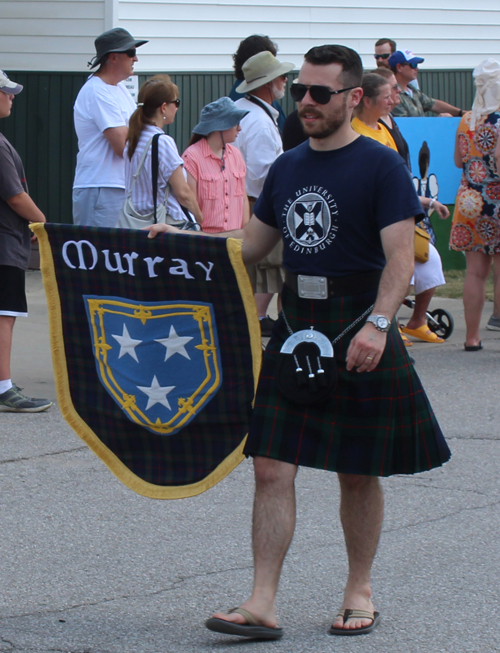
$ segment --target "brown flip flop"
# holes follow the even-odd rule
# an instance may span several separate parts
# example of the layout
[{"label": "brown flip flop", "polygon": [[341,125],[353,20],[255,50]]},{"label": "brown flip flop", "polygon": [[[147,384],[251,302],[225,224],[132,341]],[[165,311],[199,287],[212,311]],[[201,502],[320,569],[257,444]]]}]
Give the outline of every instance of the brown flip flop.
[{"label": "brown flip flop", "polygon": [[250,612],[243,608],[235,608],[228,611],[228,614],[237,613],[243,616],[247,623],[243,624],[232,622],[222,619],[213,617],[208,619],[205,624],[208,629],[215,632],[244,637],[258,639],[275,640],[283,637],[283,630],[279,627],[274,628],[263,625],[261,621]]},{"label": "brown flip flop", "polygon": [[344,625],[348,619],[370,619],[373,621],[370,625],[355,629],[348,629],[331,626],[328,632],[332,635],[345,636],[352,636],[371,633],[380,623],[380,614],[377,612],[372,612],[356,609],[344,609],[339,611],[336,617],[342,617]]}]

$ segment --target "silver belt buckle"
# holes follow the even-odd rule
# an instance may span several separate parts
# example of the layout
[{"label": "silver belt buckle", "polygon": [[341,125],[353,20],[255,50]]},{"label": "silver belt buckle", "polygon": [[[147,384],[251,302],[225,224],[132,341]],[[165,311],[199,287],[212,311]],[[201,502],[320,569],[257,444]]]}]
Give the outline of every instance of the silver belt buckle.
[{"label": "silver belt buckle", "polygon": [[328,291],[327,278],[319,276],[312,276],[298,275],[297,280],[298,292],[298,296],[302,298],[313,299],[328,299]]}]

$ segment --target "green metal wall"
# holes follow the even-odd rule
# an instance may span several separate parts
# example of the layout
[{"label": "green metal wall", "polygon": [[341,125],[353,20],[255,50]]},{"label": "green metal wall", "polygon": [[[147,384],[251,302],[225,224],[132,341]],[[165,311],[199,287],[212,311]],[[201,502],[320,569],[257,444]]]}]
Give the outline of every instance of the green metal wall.
[{"label": "green metal wall", "polygon": [[[77,149],[76,137],[73,127],[72,109],[76,96],[89,73],[44,73],[7,71],[11,78],[24,85],[24,91],[15,99],[12,115],[8,118],[0,121],[0,129],[18,150],[24,162],[31,195],[51,222],[71,222],[71,193]],[[200,109],[207,103],[229,93],[234,80],[232,73],[191,73],[171,73],[172,80],[178,85],[181,105],[174,124],[166,130],[176,141],[180,152],[184,151],[190,136],[192,127],[197,123]],[[470,69],[451,71],[419,71],[420,87],[429,95],[446,101],[465,109],[470,108],[473,98],[473,83]],[[282,102],[287,115],[295,107],[288,93]],[[150,75],[139,74],[140,85]]]}]

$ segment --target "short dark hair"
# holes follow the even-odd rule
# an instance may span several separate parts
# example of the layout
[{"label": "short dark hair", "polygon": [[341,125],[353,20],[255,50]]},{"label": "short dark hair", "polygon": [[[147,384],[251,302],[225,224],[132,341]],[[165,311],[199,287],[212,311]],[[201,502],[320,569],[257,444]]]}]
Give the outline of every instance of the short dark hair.
[{"label": "short dark hair", "polygon": [[363,67],[361,59],[357,52],[345,46],[337,45],[324,45],[311,48],[305,55],[305,62],[315,65],[327,65],[333,63],[339,63],[342,67],[342,80],[345,85],[354,87],[361,86],[363,74]]},{"label": "short dark hair", "polygon": [[243,64],[251,57],[263,51],[270,51],[276,58],[278,47],[268,36],[260,35],[251,35],[240,42],[237,50],[233,57],[235,77],[239,80],[244,80],[244,75],[242,71]]},{"label": "short dark hair", "polygon": [[375,43],[375,47],[383,45],[387,43],[389,44],[391,49],[391,53],[395,52],[397,48],[397,45],[395,41],[387,38],[381,38]]}]

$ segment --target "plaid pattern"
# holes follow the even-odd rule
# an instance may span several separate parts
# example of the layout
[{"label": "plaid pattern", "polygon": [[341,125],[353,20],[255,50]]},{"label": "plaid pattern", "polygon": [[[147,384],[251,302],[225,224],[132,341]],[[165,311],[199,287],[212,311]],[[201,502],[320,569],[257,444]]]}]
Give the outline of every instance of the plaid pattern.
[{"label": "plaid pattern", "polygon": [[426,95],[419,89],[412,88],[412,96],[405,92],[400,93],[400,103],[391,109],[392,115],[396,117],[424,117],[426,112],[432,110],[435,100]]},{"label": "plaid pattern", "polygon": [[[390,328],[386,349],[376,370],[369,373],[346,372],[345,359],[350,340],[363,325],[363,320],[334,346],[340,380],[331,401],[325,405],[302,408],[292,404],[278,394],[274,371],[282,344],[288,335],[282,316],[276,325],[265,355],[248,439],[245,448],[245,454],[264,456],[299,465],[345,473],[379,476],[417,473],[441,465],[449,459],[450,453],[419,380],[410,361],[395,324]],[[370,293],[321,301],[301,299],[285,286],[283,294],[284,311],[293,332],[313,326],[333,340],[374,302],[375,294]]]},{"label": "plaid pattern", "polygon": [[[147,232],[47,224],[45,228],[51,245],[62,313],[64,344],[72,402],[76,411],[104,444],[138,477],[150,483],[163,486],[192,484],[202,480],[239,446],[247,433],[254,391],[249,326],[233,268],[228,256],[225,240],[206,237],[176,236],[158,236],[155,240],[147,239]],[[199,415],[178,433],[170,436],[159,436],[130,421],[108,394],[98,379],[89,328],[82,295],[116,296],[138,301],[182,300],[213,303],[221,353],[223,385]],[[63,260],[62,248],[65,241],[89,240],[99,252],[98,263],[93,270],[79,270],[76,250],[72,247],[71,260],[76,263],[76,269],[70,269]],[[134,263],[135,276],[106,270],[102,250],[109,250],[110,265],[116,267],[114,252],[127,253],[136,252],[139,256]],[[161,257],[165,260],[154,267],[158,277],[148,278],[144,257]],[[169,273],[169,268],[179,268],[178,258],[186,260],[192,279]],[[209,284],[205,280],[205,272],[195,261],[214,263]],[[86,249],[86,266],[91,267],[92,258]]]}]

